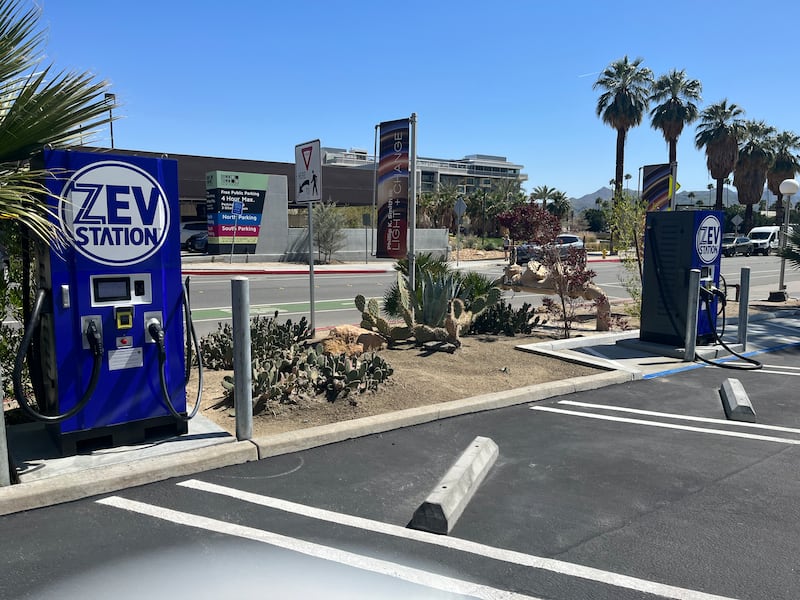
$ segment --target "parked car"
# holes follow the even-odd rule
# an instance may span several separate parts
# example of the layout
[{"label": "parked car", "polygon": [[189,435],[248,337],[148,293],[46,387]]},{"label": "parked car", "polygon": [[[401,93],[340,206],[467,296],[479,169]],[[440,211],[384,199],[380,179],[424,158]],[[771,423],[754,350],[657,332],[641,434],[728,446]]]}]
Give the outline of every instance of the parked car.
[{"label": "parked car", "polygon": [[[585,250],[583,241],[578,236],[571,234],[559,234],[555,239],[553,245],[558,251],[560,257],[566,257],[571,247],[581,251]],[[546,246],[534,245],[536,244],[521,244],[516,247],[516,260],[517,264],[525,264],[531,260],[540,260],[544,255]]]},{"label": "parked car", "polygon": [[724,256],[730,257],[738,254],[742,254],[749,257],[754,251],[754,244],[747,236],[738,236],[735,234],[724,234],[722,240],[722,252]]},{"label": "parked car", "polygon": [[207,252],[208,244],[208,234],[206,230],[195,234],[189,237],[186,243],[186,249],[193,252],[200,252],[202,253]]},{"label": "parked car", "polygon": [[747,237],[753,242],[753,253],[758,254],[760,253],[766,256],[779,248],[779,243],[780,227],[776,226],[761,226],[752,228]]},{"label": "parked car", "polygon": [[180,237],[181,249],[186,249],[188,239],[199,232],[203,232],[207,231],[207,223],[204,221],[188,221],[181,223]]}]

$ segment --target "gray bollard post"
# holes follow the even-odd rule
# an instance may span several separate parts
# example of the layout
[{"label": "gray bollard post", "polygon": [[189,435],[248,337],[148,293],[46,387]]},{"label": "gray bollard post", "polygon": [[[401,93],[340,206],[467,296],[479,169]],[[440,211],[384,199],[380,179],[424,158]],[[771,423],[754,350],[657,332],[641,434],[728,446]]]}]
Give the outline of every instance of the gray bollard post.
[{"label": "gray bollard post", "polygon": [[[0,487],[9,486],[11,483],[9,457],[9,452],[7,442],[4,409],[0,410]],[[2,367],[0,367],[0,391],[2,388]]]},{"label": "gray bollard post", "polygon": [[232,281],[232,318],[233,340],[234,394],[234,406],[236,421],[236,436],[239,441],[252,439],[252,375],[251,340],[249,310],[249,279],[245,277],[234,277]]},{"label": "gray bollard post", "polygon": [[684,361],[689,362],[694,361],[695,357],[699,303],[700,270],[696,269],[691,269],[689,275],[687,307],[687,316],[685,336]]},{"label": "gray bollard post", "polygon": [[741,351],[744,352],[747,348],[747,330],[748,326],[749,310],[750,267],[742,267],[740,274],[740,285],[738,323],[738,343],[742,346]]}]

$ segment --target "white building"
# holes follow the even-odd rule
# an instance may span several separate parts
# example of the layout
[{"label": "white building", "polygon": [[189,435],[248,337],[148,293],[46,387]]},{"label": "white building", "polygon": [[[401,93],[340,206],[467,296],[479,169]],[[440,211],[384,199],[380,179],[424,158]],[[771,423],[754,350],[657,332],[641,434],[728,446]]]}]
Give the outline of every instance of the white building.
[{"label": "white building", "polygon": [[[509,162],[506,157],[489,155],[476,154],[466,156],[462,159],[450,160],[421,157],[417,157],[417,192],[432,192],[437,190],[439,186],[452,186],[457,188],[458,193],[467,194],[483,189],[490,190],[500,180],[514,180],[521,183],[529,178],[522,172],[523,166]],[[321,148],[322,162],[326,165],[368,169],[373,169],[375,157],[365,150],[353,148],[349,150],[338,148]]]}]

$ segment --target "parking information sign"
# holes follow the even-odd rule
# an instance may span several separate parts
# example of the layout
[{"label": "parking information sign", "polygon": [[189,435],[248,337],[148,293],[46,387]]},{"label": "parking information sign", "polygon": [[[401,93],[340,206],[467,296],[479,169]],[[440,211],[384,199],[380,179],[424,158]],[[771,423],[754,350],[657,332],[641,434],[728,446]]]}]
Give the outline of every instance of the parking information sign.
[{"label": "parking information sign", "polygon": [[319,139],[306,143],[297,145],[295,151],[295,202],[300,203],[306,203],[321,200],[322,177]]},{"label": "parking information sign", "polygon": [[243,213],[243,202],[241,201],[236,200],[232,202],[232,214],[234,215],[241,216]]}]

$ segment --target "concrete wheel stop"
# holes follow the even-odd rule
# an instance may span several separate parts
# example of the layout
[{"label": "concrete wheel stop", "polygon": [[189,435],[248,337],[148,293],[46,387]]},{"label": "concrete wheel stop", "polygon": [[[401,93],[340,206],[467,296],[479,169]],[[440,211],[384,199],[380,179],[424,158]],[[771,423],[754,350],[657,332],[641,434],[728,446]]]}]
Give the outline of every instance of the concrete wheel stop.
[{"label": "concrete wheel stop", "polygon": [[450,532],[479,486],[495,462],[499,454],[498,446],[489,438],[477,436],[448,471],[436,485],[431,493],[415,512],[409,524],[408,528],[446,535]]}]

